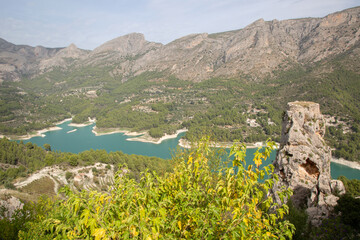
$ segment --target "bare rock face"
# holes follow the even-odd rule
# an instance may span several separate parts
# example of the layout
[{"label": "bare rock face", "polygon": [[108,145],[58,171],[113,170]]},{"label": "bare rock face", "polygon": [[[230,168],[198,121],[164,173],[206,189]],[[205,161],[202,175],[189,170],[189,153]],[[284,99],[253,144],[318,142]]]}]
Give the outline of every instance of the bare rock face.
[{"label": "bare rock face", "polygon": [[41,73],[51,70],[54,67],[60,67],[64,68],[71,64],[75,61],[78,60],[83,59],[87,56],[89,51],[84,50],[77,48],[75,44],[70,44],[69,46],[58,51],[55,55],[50,58],[45,58],[40,60],[38,68],[39,69]]},{"label": "bare rock face", "polygon": [[143,54],[150,50],[154,48],[158,48],[163,45],[159,43],[150,42],[146,41],[144,35],[139,33],[132,33],[124,36],[119,37],[109,41],[94,49],[92,56],[98,54],[112,52],[116,52],[120,56],[131,56],[135,57],[136,55]]},{"label": "bare rock face", "polygon": [[[336,204],[338,198],[333,194],[336,193],[342,194],[346,192],[341,181],[335,180],[331,180],[330,171],[331,150],[325,143],[323,139],[325,132],[325,121],[320,111],[319,104],[311,102],[292,102],[288,104],[288,109],[284,115],[283,120],[280,148],[274,163],[275,168],[275,172],[279,177],[279,182],[274,188],[275,192],[283,186],[292,188],[294,193],[291,199],[294,205],[298,207],[306,207],[309,218],[312,224],[316,225],[320,224],[322,219],[328,216],[330,212]],[[277,195],[275,200],[280,203]]]},{"label": "bare rock face", "polygon": [[212,77],[227,76],[236,76],[240,74],[249,74],[255,79],[270,74],[273,70],[285,68],[289,63],[302,64],[317,62],[330,56],[337,55],[357,46],[360,39],[360,8],[358,7],[340,12],[334,13],[322,18],[308,18],[280,21],[276,20],[270,21],[259,20],[242,29],[227,32],[211,34],[206,33],[189,35],[176,40],[153,51],[149,51],[134,62],[127,70],[132,72],[136,75],[145,71],[162,71],[166,70],[181,80],[201,81]]},{"label": "bare rock face", "polygon": [[17,210],[22,209],[24,205],[19,199],[13,196],[9,196],[4,199],[0,199],[0,208],[4,208],[5,212],[4,213],[4,217],[11,219],[11,218]]}]

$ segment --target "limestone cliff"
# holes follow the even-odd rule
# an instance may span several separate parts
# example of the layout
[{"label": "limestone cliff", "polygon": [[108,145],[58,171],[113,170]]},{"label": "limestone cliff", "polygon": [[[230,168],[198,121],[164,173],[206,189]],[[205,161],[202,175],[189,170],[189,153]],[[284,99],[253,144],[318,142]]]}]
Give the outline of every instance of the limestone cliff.
[{"label": "limestone cliff", "polygon": [[[275,191],[284,186],[293,189],[294,193],[291,198],[294,205],[300,207],[305,207],[309,215],[310,221],[315,225],[319,224],[323,218],[327,217],[332,209],[336,204],[338,198],[333,193],[343,194],[345,190],[341,181],[331,179],[330,172],[331,149],[326,144],[323,139],[325,132],[325,121],[320,111],[319,104],[311,102],[292,102],[288,104],[288,108],[283,117],[283,121],[280,147],[274,164],[275,168],[275,172],[279,177],[279,182],[274,188]],[[279,198],[275,200],[279,203]]]}]

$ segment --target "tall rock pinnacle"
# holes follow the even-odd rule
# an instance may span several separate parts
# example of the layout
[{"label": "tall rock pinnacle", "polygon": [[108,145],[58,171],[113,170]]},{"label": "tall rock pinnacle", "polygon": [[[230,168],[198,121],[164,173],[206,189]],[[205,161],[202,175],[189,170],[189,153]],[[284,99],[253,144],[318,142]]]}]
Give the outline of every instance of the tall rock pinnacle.
[{"label": "tall rock pinnacle", "polygon": [[334,195],[335,191],[341,194],[345,192],[342,182],[338,180],[331,180],[330,170],[331,150],[326,144],[323,139],[325,132],[325,121],[320,111],[319,104],[311,102],[292,102],[288,104],[288,108],[283,117],[283,121],[280,147],[274,164],[275,168],[275,172],[279,177],[279,181],[274,188],[275,192],[283,186],[292,188],[294,193],[291,199],[294,205],[298,207],[306,207],[310,222],[315,225],[320,224],[322,219],[328,216],[330,212],[336,204],[338,198]]}]

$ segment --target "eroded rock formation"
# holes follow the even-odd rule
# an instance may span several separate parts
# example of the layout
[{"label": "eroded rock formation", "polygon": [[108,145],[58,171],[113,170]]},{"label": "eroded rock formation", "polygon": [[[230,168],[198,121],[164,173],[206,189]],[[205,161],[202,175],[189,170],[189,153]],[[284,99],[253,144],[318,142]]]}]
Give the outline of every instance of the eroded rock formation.
[{"label": "eroded rock formation", "polygon": [[[326,144],[323,139],[325,132],[325,121],[320,111],[319,104],[311,102],[292,102],[288,104],[288,108],[283,117],[283,121],[280,147],[274,164],[275,168],[275,172],[279,177],[279,182],[274,188],[275,192],[283,186],[292,188],[294,193],[291,199],[294,205],[298,207],[306,207],[310,222],[315,225],[319,224],[323,218],[328,217],[330,212],[336,204],[338,198],[333,194],[337,193],[341,194],[345,193],[344,184],[340,181],[331,179],[330,171],[331,149]],[[280,202],[276,195],[276,201]]]}]

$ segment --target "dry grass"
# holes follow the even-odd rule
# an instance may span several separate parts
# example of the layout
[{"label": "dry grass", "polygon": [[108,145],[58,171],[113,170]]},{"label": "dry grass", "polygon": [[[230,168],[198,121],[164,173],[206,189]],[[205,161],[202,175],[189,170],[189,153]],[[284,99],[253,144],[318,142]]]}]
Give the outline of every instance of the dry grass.
[{"label": "dry grass", "polygon": [[46,195],[51,196],[55,195],[54,188],[55,184],[53,180],[48,177],[43,177],[43,178],[36,180],[32,182],[24,187],[21,188],[21,191],[27,193],[37,195]]},{"label": "dry grass", "polygon": [[0,199],[4,199],[3,200],[9,197],[9,196],[13,196],[19,199],[24,202],[36,202],[39,196],[31,194],[17,191],[18,190],[10,190],[8,189],[4,192],[0,193]]}]

